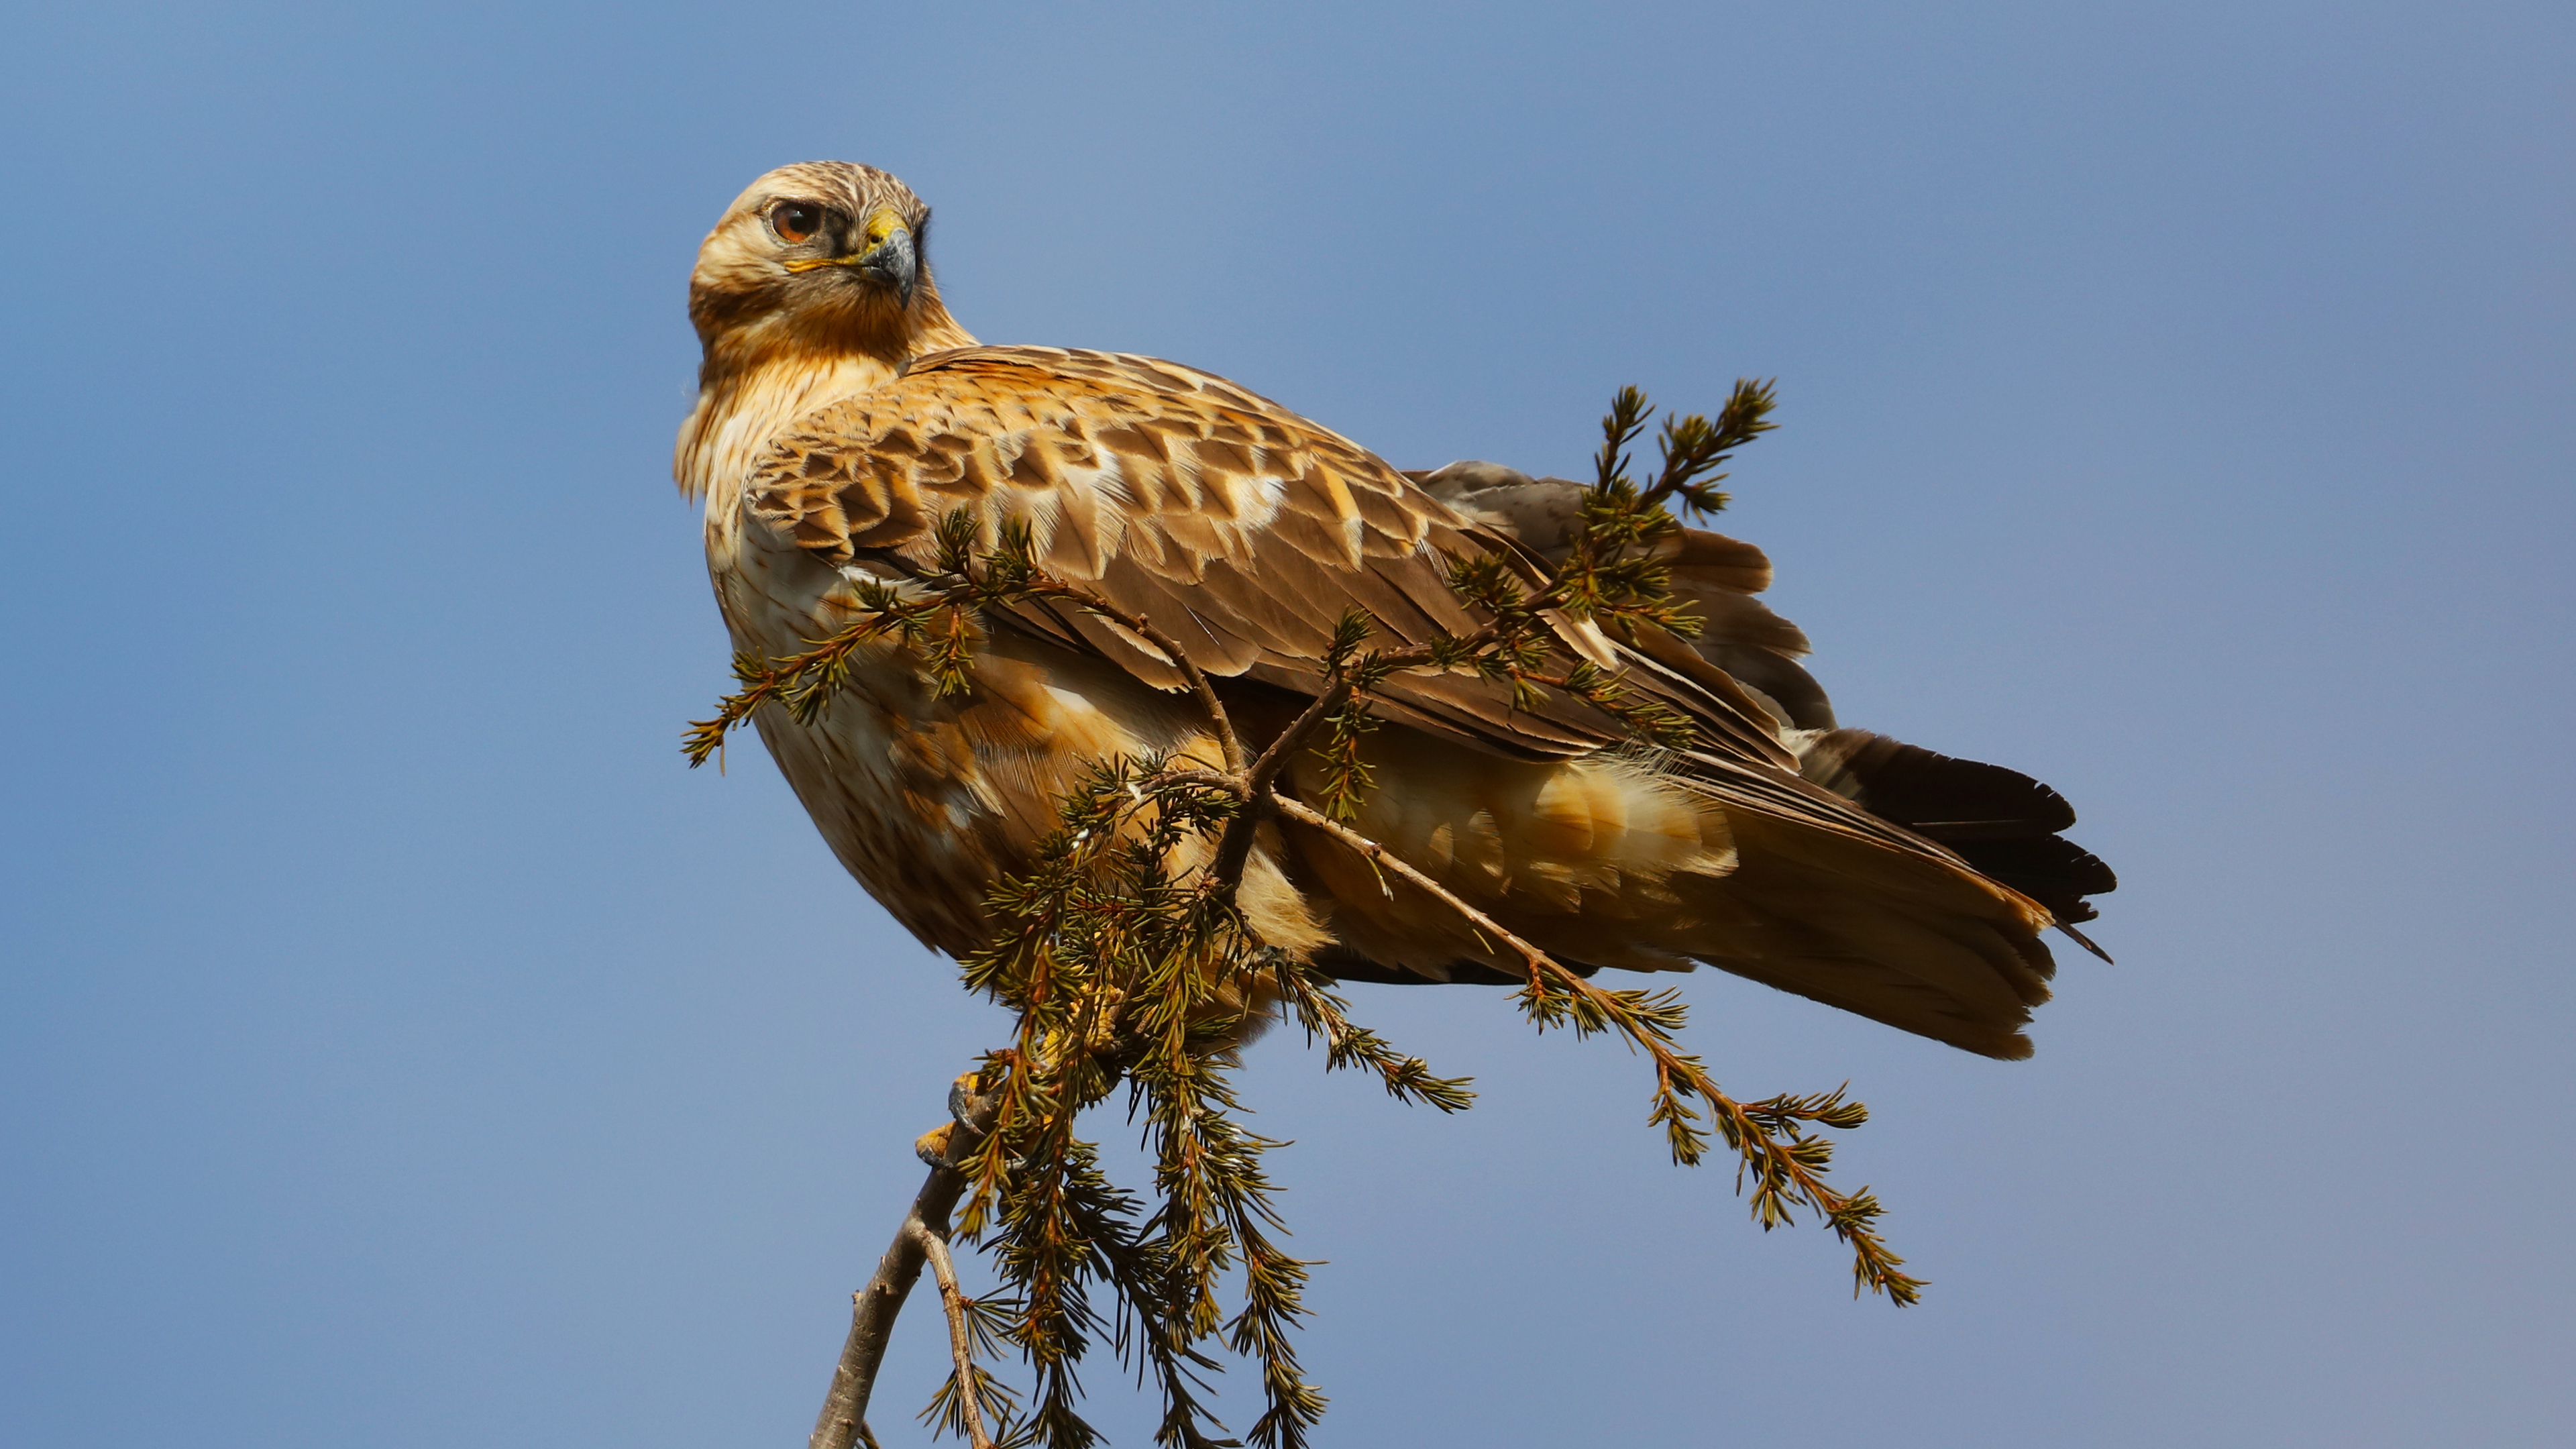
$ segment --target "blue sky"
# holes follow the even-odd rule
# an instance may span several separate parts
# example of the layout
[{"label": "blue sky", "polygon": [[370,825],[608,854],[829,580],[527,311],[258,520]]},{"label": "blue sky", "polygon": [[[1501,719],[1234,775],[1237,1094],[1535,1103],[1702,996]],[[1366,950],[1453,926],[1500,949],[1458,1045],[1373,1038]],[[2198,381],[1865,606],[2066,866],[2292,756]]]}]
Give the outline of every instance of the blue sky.
[{"label": "blue sky", "polygon": [[[960,320],[988,340],[1141,350],[1224,372],[1415,468],[1470,455],[1567,472],[1617,384],[1705,408],[1740,374],[1778,377],[1784,428],[1743,455],[1725,528],[1764,544],[1845,719],[2052,780],[2125,881],[2097,933],[2121,964],[2068,961],[2029,1064],[1988,1063],[1716,975],[1692,978],[1693,1042],[1742,1095],[1850,1084],[1878,1110],[1838,1166],[1888,1200],[1893,1242],[1934,1285],[1919,1310],[1855,1302],[1826,1235],[1754,1231],[1723,1175],[1670,1168],[1645,1124],[1643,1071],[1614,1046],[1530,1037],[1498,992],[1359,990],[1365,1014],[1484,1093],[1463,1119],[1404,1111],[1279,1033],[1246,1072],[1317,1288],[1306,1346],[1335,1444],[1681,1442],[2013,1445],[2554,1444],[2570,1418],[2575,998],[2564,947],[2576,357],[2576,16],[2560,5],[2163,4],[1531,7],[13,7],[0,79],[4,526],[0,818],[0,1440],[68,1447],[170,1433],[207,1446],[792,1443],[809,1425],[855,1287],[918,1179],[905,1147],[1000,1021],[844,879],[756,748],[692,774],[676,739],[724,687],[726,651],[667,451],[694,384],[683,284],[698,237],[752,175],[813,156],[884,164],[938,208],[932,260]],[[910,1323],[875,1418],[893,1444],[939,1372],[936,1335]],[[1147,1423],[1105,1361],[1090,1378],[1117,1443],[1145,1443]]]}]

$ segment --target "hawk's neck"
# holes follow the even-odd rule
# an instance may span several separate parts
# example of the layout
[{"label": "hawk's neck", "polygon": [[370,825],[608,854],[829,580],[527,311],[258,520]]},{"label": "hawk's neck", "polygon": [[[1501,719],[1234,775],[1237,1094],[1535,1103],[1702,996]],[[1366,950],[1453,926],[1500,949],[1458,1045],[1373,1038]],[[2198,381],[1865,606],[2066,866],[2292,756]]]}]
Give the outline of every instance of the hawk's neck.
[{"label": "hawk's neck", "polygon": [[896,366],[869,356],[782,358],[707,379],[693,412],[679,431],[673,471],[682,493],[692,499],[710,497],[715,508],[730,506],[730,496],[768,443],[797,419],[840,400],[874,391],[899,375]]},{"label": "hawk's neck", "polygon": [[976,341],[931,301],[932,319],[896,350],[825,349],[803,346],[767,349],[745,356],[732,356],[712,347],[702,372],[699,401],[679,432],[674,459],[674,477],[684,495],[692,499],[707,497],[717,509],[729,506],[734,491],[771,440],[802,417],[841,400],[866,394],[895,380],[908,360],[929,352],[974,345]]}]

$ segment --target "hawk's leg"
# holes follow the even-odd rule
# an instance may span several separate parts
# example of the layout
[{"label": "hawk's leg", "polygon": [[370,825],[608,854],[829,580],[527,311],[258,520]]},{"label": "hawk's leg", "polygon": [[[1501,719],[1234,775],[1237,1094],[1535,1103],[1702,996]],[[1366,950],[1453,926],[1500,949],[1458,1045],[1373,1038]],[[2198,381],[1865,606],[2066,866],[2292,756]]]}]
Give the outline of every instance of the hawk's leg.
[{"label": "hawk's leg", "polygon": [[947,1101],[952,1120],[925,1133],[915,1140],[915,1153],[926,1165],[937,1168],[950,1166],[949,1153],[957,1127],[969,1120],[981,1082],[981,1071],[971,1071],[957,1077],[951,1084]]}]

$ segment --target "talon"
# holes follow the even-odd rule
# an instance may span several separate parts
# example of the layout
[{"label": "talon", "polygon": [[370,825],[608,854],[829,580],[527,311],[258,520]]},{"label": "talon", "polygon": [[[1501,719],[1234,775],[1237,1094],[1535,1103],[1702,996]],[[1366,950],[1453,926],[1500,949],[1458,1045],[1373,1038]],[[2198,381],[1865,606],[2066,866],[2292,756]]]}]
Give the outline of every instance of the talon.
[{"label": "talon", "polygon": [[969,1112],[972,1098],[980,1094],[981,1074],[980,1069],[961,1074],[952,1083],[947,1096],[947,1107],[953,1120],[964,1122]]},{"label": "talon", "polygon": [[950,1165],[947,1156],[956,1126],[954,1122],[941,1125],[918,1137],[914,1146],[915,1153],[926,1165],[936,1168]]}]

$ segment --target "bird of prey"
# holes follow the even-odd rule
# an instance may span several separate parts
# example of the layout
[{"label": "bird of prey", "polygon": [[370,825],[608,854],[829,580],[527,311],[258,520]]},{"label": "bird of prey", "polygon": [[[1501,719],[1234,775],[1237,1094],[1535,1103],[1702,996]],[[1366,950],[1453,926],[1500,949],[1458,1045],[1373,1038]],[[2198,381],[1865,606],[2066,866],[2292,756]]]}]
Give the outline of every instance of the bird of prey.
[{"label": "bird of prey", "polygon": [[[1168,635],[1209,676],[1254,748],[1321,689],[1334,625],[1356,605],[1390,648],[1478,625],[1448,582],[1450,562],[1498,552],[1526,561],[1565,548],[1577,487],[1481,463],[1406,475],[1342,436],[1215,375],[1149,357],[976,343],[945,309],[926,260],[927,206],[890,174],[825,161],[771,171],[733,201],[702,245],[689,308],[704,349],[700,396],[675,450],[679,486],[705,501],[708,561],[721,612],[740,652],[785,659],[848,622],[869,585],[918,580],[936,570],[935,521],[969,508],[989,542],[1008,519],[1026,522],[1038,564]],[[1558,646],[1611,667],[1692,726],[1687,748],[1642,748],[1610,718],[1566,697],[1516,703],[1508,686],[1456,671],[1400,673],[1371,693],[1382,726],[1364,738],[1373,780],[1353,827],[1529,941],[1586,970],[1719,968],[1990,1057],[2028,1056],[2024,1027],[2054,971],[2042,932],[2089,918],[2112,874],[2057,834],[2074,819],[2060,795],[2025,776],[1838,727],[1823,693],[1797,662],[1804,636],[1753,598],[1771,579],[1759,549],[1689,529],[1659,546],[1708,625],[1699,638],[1561,620]],[[1172,659],[1134,632],[1078,608],[1040,600],[988,611],[968,690],[941,696],[890,641],[856,658],[849,689],[806,724],[773,704],[755,717],[763,741],[839,859],[876,900],[929,947],[958,956],[985,944],[987,888],[1031,859],[1066,791],[1111,757],[1219,757]],[[1322,832],[1277,820],[1261,827],[1237,900],[1262,943],[1346,980],[1517,981],[1518,962],[1463,921]],[[1288,792],[1313,788],[1320,765],[1299,761],[1282,778]]]}]

